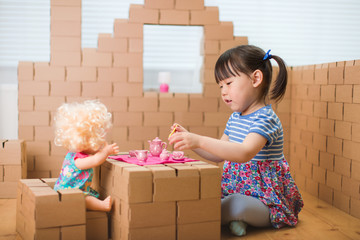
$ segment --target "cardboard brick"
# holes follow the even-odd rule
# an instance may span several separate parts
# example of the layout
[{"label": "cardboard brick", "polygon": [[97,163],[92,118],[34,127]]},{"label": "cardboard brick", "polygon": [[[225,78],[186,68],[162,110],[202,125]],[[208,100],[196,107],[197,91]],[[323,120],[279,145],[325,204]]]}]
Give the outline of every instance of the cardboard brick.
[{"label": "cardboard brick", "polygon": [[0,165],[16,165],[25,164],[26,160],[26,145],[24,140],[1,140],[0,143],[1,143],[0,148]]},{"label": "cardboard brick", "polygon": [[219,22],[219,24],[213,25],[206,25],[204,26],[204,30],[205,40],[229,40],[233,39],[233,23],[231,22]]},{"label": "cardboard brick", "polygon": [[219,22],[219,11],[218,7],[205,7],[205,9],[203,10],[191,10],[190,13],[190,25],[201,25],[214,24],[218,24]]},{"label": "cardboard brick", "polygon": [[212,84],[216,83],[215,79],[214,72],[212,69],[206,69],[205,68],[204,73],[203,83],[214,83]]},{"label": "cardboard brick", "polygon": [[100,52],[95,49],[88,48],[84,48],[82,51],[82,64],[83,66],[96,67],[110,67],[112,66],[113,58],[111,53],[104,52]]},{"label": "cardboard brick", "polygon": [[180,112],[183,112],[188,111],[188,105],[189,105],[187,96],[185,97],[182,95],[174,95],[170,93],[168,94],[160,94],[159,97],[159,111],[162,112],[171,112],[175,109]]},{"label": "cardboard brick", "polygon": [[[346,136],[341,138],[345,139],[350,140],[357,142],[360,142],[360,125],[358,124],[353,124],[345,122],[342,123],[345,125],[347,131],[342,133],[343,134]],[[335,136],[337,132],[336,132],[337,130],[335,128]],[[341,131],[341,127],[340,129],[337,131]]]},{"label": "cardboard brick", "polygon": [[143,68],[141,67],[129,67],[128,70],[128,81],[131,82],[135,82],[142,83],[143,81]]},{"label": "cardboard brick", "polygon": [[329,63],[329,71],[328,75],[329,79],[329,84],[343,84],[344,82],[344,70],[345,62],[337,62],[333,63]]},{"label": "cardboard brick", "polygon": [[66,97],[73,96],[80,96],[81,92],[81,83],[79,82],[51,82],[50,92],[50,96],[61,96],[59,97],[68,96]]},{"label": "cardboard brick", "polygon": [[174,115],[174,121],[184,126],[202,126],[203,124],[203,114],[198,112],[175,112]]},{"label": "cardboard brick", "polygon": [[335,100],[335,85],[322,85],[321,88],[321,101],[325,101],[334,102]]},{"label": "cardboard brick", "polygon": [[216,55],[219,54],[220,42],[216,40],[208,40],[204,42],[204,47],[202,55],[207,54],[209,55],[210,54]]},{"label": "cardboard brick", "polygon": [[107,108],[110,112],[126,112],[128,103],[126,102],[128,102],[126,97],[99,97],[99,99]]},{"label": "cardboard brick", "polygon": [[52,6],[50,9],[50,13],[51,21],[74,21],[81,22],[81,6]]},{"label": "cardboard brick", "polygon": [[98,51],[101,52],[127,52],[128,50],[128,40],[125,38],[114,38],[110,35],[106,34],[99,34],[98,41]]},{"label": "cardboard brick", "polygon": [[129,22],[138,23],[154,24],[158,24],[159,22],[159,10],[146,8],[142,5],[136,4],[130,4],[129,13]]},{"label": "cardboard brick", "polygon": [[323,200],[328,203],[332,205],[333,203],[333,191],[335,191],[331,188],[325,185],[321,184],[319,184],[319,195],[318,197],[322,200]]},{"label": "cardboard brick", "polygon": [[177,230],[177,239],[180,240],[195,240],[202,239],[213,240],[217,240],[221,239],[221,225],[220,221],[214,221],[212,222],[207,222],[188,224],[184,224],[178,225]]},{"label": "cardboard brick", "polygon": [[141,38],[130,38],[129,41],[129,52],[142,53],[143,53],[143,39]]},{"label": "cardboard brick", "polygon": [[[317,64],[316,66],[315,64],[314,79],[315,83],[318,84],[328,84],[328,64]],[[312,73],[312,69],[307,71],[310,75]],[[306,77],[306,75],[303,76]],[[311,78],[306,78],[309,79]],[[309,83],[311,83],[310,81]]]},{"label": "cardboard brick", "polygon": [[141,83],[125,83],[119,82],[113,84],[113,96],[120,97],[127,97],[125,96],[132,97],[139,97],[143,95],[143,87]]},{"label": "cardboard brick", "polygon": [[221,172],[219,167],[217,166],[212,165],[208,164],[200,164],[196,162],[189,162],[188,164],[198,169],[198,170],[200,174],[200,197],[201,199],[214,198],[218,198],[218,200],[221,196],[220,188],[221,178]]},{"label": "cardboard brick", "polygon": [[156,9],[173,9],[175,5],[175,0],[145,0],[144,2],[144,6],[145,8]]},{"label": "cardboard brick", "polygon": [[68,67],[67,70],[67,78],[66,76],[67,81],[80,81],[85,82],[92,81],[96,81],[97,75],[97,71],[96,67]]},{"label": "cardboard brick", "polygon": [[220,221],[221,215],[221,204],[220,197],[216,198],[211,198],[198,200],[186,201],[177,201],[177,224],[180,225],[182,224],[197,223],[215,221]]},{"label": "cardboard brick", "polygon": [[342,120],[343,118],[343,103],[330,103],[329,101],[328,106],[328,118],[331,119],[338,120]]},{"label": "cardboard brick", "polygon": [[360,73],[359,75],[360,69],[360,64],[357,62],[359,61],[347,61],[345,62],[344,79],[344,84],[360,84]]},{"label": "cardboard brick", "polygon": [[61,238],[64,239],[83,239],[85,240],[87,238],[86,235],[86,225],[84,224],[82,225],[71,226],[61,227],[60,230]]},{"label": "cardboard brick", "polygon": [[158,99],[155,95],[154,97],[129,97],[129,111],[132,112],[156,112],[158,109]]},{"label": "cardboard brick", "polygon": [[204,0],[176,0],[175,3],[175,9],[186,10],[204,9]]},{"label": "cardboard brick", "polygon": [[82,96],[87,97],[91,97],[93,98],[103,96],[103,97],[112,95],[112,86],[111,82],[83,82],[82,85]]},{"label": "cardboard brick", "polygon": [[123,166],[119,165],[115,165],[114,176],[114,190],[113,194],[117,196],[122,200],[128,203],[143,203],[152,201],[152,193],[153,189],[152,182],[152,175],[150,170],[146,168],[138,166],[134,167]]},{"label": "cardboard brick", "polygon": [[114,24],[114,37],[117,38],[143,38],[143,24],[139,23],[131,23],[127,20],[129,19],[115,19]]},{"label": "cardboard brick", "polygon": [[129,129],[129,140],[142,141],[147,141],[152,139],[158,135],[158,132],[157,127],[150,127],[134,126],[130,126]]},{"label": "cardboard brick", "polygon": [[190,166],[171,166],[173,167],[158,166],[154,167],[148,166],[148,168],[152,170],[153,176],[153,184],[154,188],[153,201],[156,202],[178,201],[183,200],[194,200],[199,199],[199,174],[198,170],[194,167]]},{"label": "cardboard brick", "polygon": [[347,158],[358,160],[360,160],[359,155],[360,147],[360,143],[347,140],[344,140],[343,145],[343,156]]},{"label": "cardboard brick", "polygon": [[89,240],[107,240],[109,239],[108,232],[108,218],[106,213],[105,212],[93,211],[87,211],[86,214],[86,239]]},{"label": "cardboard brick", "polygon": [[49,82],[42,82],[24,81],[20,81],[18,84],[18,92],[19,96],[36,96],[34,95],[41,96],[48,96],[49,94]]},{"label": "cardboard brick", "polygon": [[335,189],[334,194],[334,206],[347,213],[349,213],[350,209],[350,196],[347,196],[342,193],[343,192],[337,191]]},{"label": "cardboard brick", "polygon": [[52,20],[50,26],[50,34],[51,36],[76,37],[81,37],[81,22],[79,21],[74,21],[56,20]]},{"label": "cardboard brick", "polygon": [[314,116],[316,117],[327,118],[327,102],[314,102]]},{"label": "cardboard brick", "polygon": [[60,67],[50,66],[49,63],[35,63],[35,73],[34,80],[39,81],[64,81],[65,79],[65,69],[64,67]]},{"label": "cardboard brick", "polygon": [[98,81],[101,82],[126,82],[127,80],[127,70],[126,68],[116,67],[110,68],[105,68],[99,67],[98,70]]},{"label": "cardboard brick", "polygon": [[4,166],[2,165],[0,165],[0,182],[3,182],[4,180]]},{"label": "cardboard brick", "polygon": [[221,94],[220,90],[219,85],[214,82],[215,83],[209,83],[205,85],[204,84],[204,88],[203,93],[205,97],[220,97],[220,92]]},{"label": "cardboard brick", "polygon": [[205,112],[204,115],[204,126],[222,126],[226,125],[227,122],[229,118],[229,115],[225,113],[219,112]]},{"label": "cardboard brick", "polygon": [[212,54],[208,54],[204,56],[204,65],[206,69],[212,69],[214,68],[219,56],[217,55]]},{"label": "cardboard brick", "polygon": [[50,61],[50,65],[53,66],[80,66],[81,64],[81,51],[53,51],[51,52]]},{"label": "cardboard brick", "polygon": [[58,177],[64,160],[64,155],[60,156],[61,155],[56,156],[56,155],[49,156],[43,155],[39,155],[35,157],[35,164],[34,170],[38,171],[55,170],[56,172],[56,177]]},{"label": "cardboard brick", "polygon": [[189,130],[190,132],[194,133],[211,137],[216,138],[218,137],[218,132],[217,127],[190,127]]},{"label": "cardboard brick", "polygon": [[[176,240],[176,226],[174,225],[163,226],[159,227],[143,228],[134,228],[130,229],[126,226],[120,225],[120,228],[121,236],[125,239],[133,240],[138,239],[156,240],[161,239],[172,240]],[[114,237],[114,239],[119,239],[116,237]],[[118,228],[117,224],[115,228]]]},{"label": "cardboard brick", "polygon": [[145,112],[144,115],[144,126],[171,126],[173,122],[173,114],[169,112],[170,113],[160,112]]},{"label": "cardboard brick", "polygon": [[81,0],[51,0],[51,4],[52,8],[54,6],[76,6],[80,7],[81,5]]},{"label": "cardboard brick", "polygon": [[114,112],[113,115],[113,122],[114,126],[141,126],[143,121],[143,114],[140,112]]},{"label": "cardboard brick", "polygon": [[[351,126],[353,125],[349,122],[339,121],[335,121],[335,137],[337,137],[343,139],[351,140],[352,136],[352,129],[356,129],[360,130],[360,129],[355,126]],[[356,139],[354,139],[355,141],[360,140],[360,138]]]},{"label": "cardboard brick", "polygon": [[159,22],[160,24],[175,25],[189,25],[190,21],[190,13],[189,11],[181,10],[163,9],[165,10],[160,10],[160,18]]},{"label": "cardboard brick", "polygon": [[50,51],[80,51],[81,49],[81,38],[79,37],[70,37],[56,36],[52,36],[50,42]]},{"label": "cardboard brick", "polygon": [[220,53],[222,53],[231,48],[241,45],[247,45],[248,43],[248,37],[244,36],[236,36],[231,40],[224,40],[220,41]]},{"label": "cardboard brick", "polygon": [[218,98],[206,98],[199,94],[191,94],[189,98],[189,111],[192,112],[213,112],[217,111],[218,107]]},{"label": "cardboard brick", "polygon": [[162,226],[175,225],[176,223],[176,202],[161,202],[139,203],[128,203],[121,201],[121,221],[122,225],[132,228],[158,227]]},{"label": "cardboard brick", "polygon": [[[351,95],[352,94],[347,95],[346,98],[350,103],[351,100],[352,100],[353,103],[360,103],[360,95],[359,97],[360,89],[360,85],[343,85],[345,86],[349,86],[350,89],[351,87],[353,91],[352,98],[351,98],[350,97]],[[350,99],[350,100],[348,100],[349,98],[350,98]]]},{"label": "cardboard brick", "polygon": [[359,112],[360,108],[360,104],[351,104],[345,103],[344,106],[344,118],[343,116],[344,121],[353,122],[358,123],[360,118]]},{"label": "cardboard brick", "polygon": [[133,52],[131,53],[114,53],[114,66],[117,67],[142,67],[143,65],[143,57],[142,53],[137,53]]},{"label": "cardboard brick", "polygon": [[15,181],[11,182],[0,182],[0,199],[4,198],[11,199],[16,198],[17,196],[17,182]]},{"label": "cardboard brick", "polygon": [[30,139],[30,141],[34,140],[34,127],[32,126],[23,126],[19,125],[18,130],[18,138],[21,139],[29,141]]},{"label": "cardboard brick", "polygon": [[37,126],[48,126],[49,124],[50,119],[49,118],[49,113],[44,111],[37,111],[35,112],[19,112],[19,125],[26,126],[32,126],[30,125]]},{"label": "cardboard brick", "polygon": [[30,155],[49,155],[49,149],[50,151],[49,145],[50,147],[49,141],[28,141],[26,142],[27,150],[27,154]]},{"label": "cardboard brick", "polygon": [[33,62],[28,62],[20,61],[18,65],[18,71],[17,69],[18,79],[20,81],[32,81],[34,78],[34,66]]},{"label": "cardboard brick", "polygon": [[59,106],[65,102],[65,96],[62,97],[58,96],[36,96],[34,97],[35,101],[35,108],[34,106],[35,111],[55,111]]}]

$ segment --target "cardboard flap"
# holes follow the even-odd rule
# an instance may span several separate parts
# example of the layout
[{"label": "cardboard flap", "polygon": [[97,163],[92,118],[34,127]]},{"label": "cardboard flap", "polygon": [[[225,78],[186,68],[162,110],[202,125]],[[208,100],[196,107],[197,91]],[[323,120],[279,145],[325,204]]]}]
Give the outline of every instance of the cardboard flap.
[{"label": "cardboard flap", "polygon": [[176,165],[174,166],[170,166],[176,170],[177,177],[197,177],[199,176],[199,172],[197,168],[189,165]]},{"label": "cardboard flap", "polygon": [[154,167],[150,166],[147,166],[152,172],[154,180],[156,179],[165,178],[175,178],[176,176],[176,174],[175,169],[171,168],[172,167],[162,166],[158,166]]}]

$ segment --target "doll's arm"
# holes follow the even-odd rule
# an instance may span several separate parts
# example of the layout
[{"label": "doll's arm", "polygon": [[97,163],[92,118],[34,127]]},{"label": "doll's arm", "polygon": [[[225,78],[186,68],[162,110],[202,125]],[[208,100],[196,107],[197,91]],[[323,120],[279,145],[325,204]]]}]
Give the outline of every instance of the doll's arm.
[{"label": "doll's arm", "polygon": [[119,148],[116,143],[109,145],[106,143],[104,147],[102,148],[96,153],[95,154],[85,158],[80,158],[76,159],[75,163],[76,167],[83,170],[84,169],[88,169],[101,165],[106,160],[109,155],[118,153],[119,152]]}]

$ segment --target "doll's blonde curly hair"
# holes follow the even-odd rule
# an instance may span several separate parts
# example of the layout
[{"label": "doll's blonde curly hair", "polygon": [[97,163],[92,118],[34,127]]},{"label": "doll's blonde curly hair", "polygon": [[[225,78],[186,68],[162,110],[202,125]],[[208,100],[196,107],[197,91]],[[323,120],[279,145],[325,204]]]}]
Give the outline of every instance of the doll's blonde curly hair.
[{"label": "doll's blonde curly hair", "polygon": [[105,138],[107,131],[111,126],[111,113],[109,113],[105,105],[97,100],[88,100],[81,103],[73,102],[75,103],[65,103],[58,108],[54,119],[55,123],[55,139],[54,141],[56,146],[62,146],[73,152],[90,151],[98,151],[106,141]]}]

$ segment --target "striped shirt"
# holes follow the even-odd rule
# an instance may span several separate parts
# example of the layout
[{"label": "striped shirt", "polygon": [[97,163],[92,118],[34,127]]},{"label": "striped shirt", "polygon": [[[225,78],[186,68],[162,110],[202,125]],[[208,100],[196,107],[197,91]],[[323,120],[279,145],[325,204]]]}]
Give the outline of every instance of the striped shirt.
[{"label": "striped shirt", "polygon": [[267,139],[267,142],[263,148],[252,160],[260,161],[263,160],[280,160],[284,159],[283,150],[283,129],[280,121],[278,117],[272,109],[270,104],[250,114],[243,116],[238,112],[234,112],[230,117],[226,125],[224,132],[229,138],[229,142],[235,142],[242,143],[248,134],[253,132],[259,134]]}]

